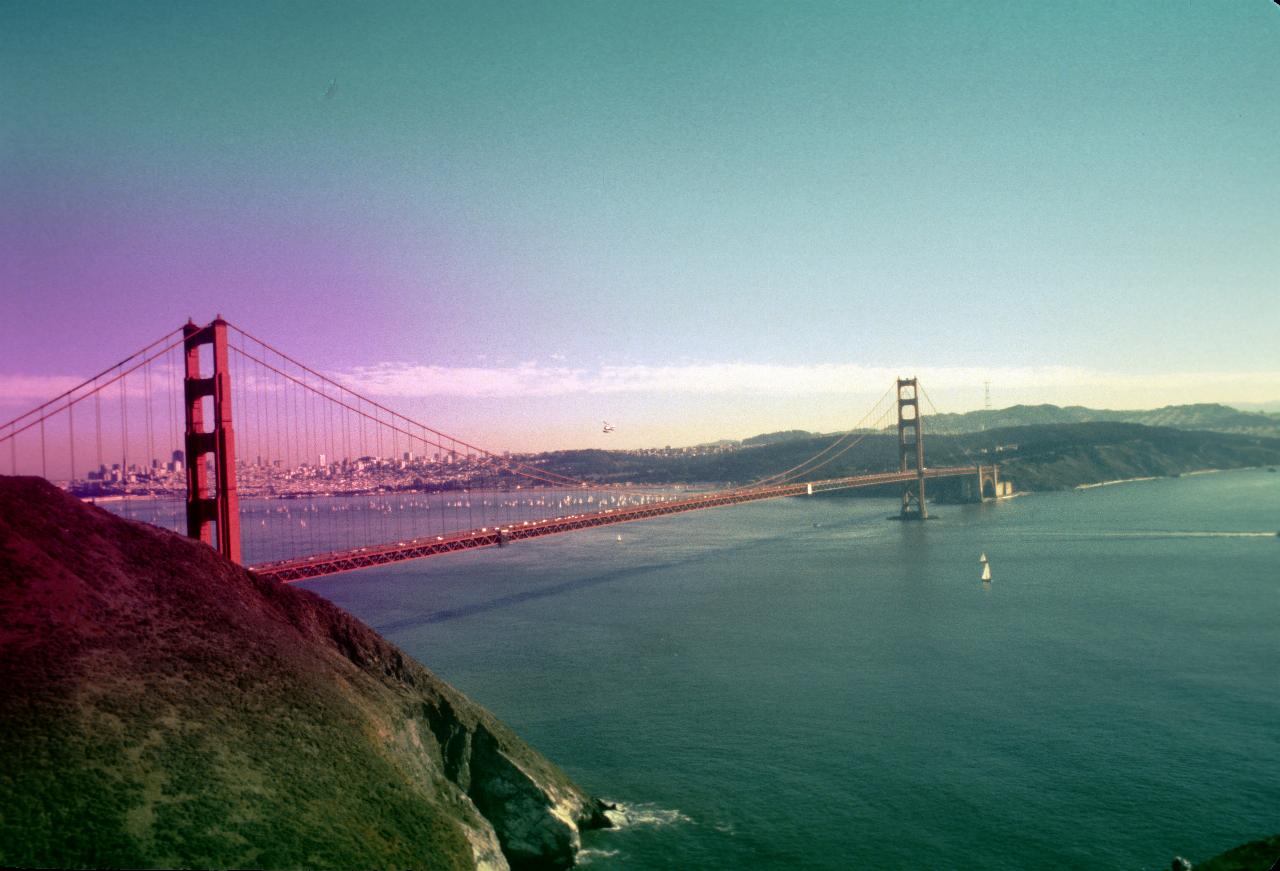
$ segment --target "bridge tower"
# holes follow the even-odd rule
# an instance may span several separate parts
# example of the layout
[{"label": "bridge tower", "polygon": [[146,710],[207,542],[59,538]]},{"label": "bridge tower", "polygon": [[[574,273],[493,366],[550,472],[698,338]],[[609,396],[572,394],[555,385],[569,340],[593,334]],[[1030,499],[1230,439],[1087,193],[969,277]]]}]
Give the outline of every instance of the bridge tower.
[{"label": "bridge tower", "polygon": [[925,492],[923,432],[920,414],[918,378],[897,379],[898,438],[900,461],[900,471],[905,472],[915,468],[916,478],[903,484],[901,518],[923,520],[928,518]]},{"label": "bridge tower", "polygon": [[[211,323],[201,328],[190,321],[183,327],[185,362],[184,394],[185,418],[185,460],[187,464],[187,507],[188,535],[215,546],[211,524],[216,524],[216,549],[231,562],[241,563],[241,545],[235,469],[234,433],[232,428],[231,385],[228,361],[227,322],[219,316]],[[200,347],[212,344],[212,373],[206,377],[201,374]],[[212,397],[212,430],[205,430],[205,409],[203,399]],[[211,496],[206,461],[207,454],[213,454],[214,486]]]}]

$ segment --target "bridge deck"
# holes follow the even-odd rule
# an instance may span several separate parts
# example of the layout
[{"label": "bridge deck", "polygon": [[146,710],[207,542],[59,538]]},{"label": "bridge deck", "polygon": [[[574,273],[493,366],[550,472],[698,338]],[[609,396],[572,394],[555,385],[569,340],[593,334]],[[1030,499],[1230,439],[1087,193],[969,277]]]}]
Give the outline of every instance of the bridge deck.
[{"label": "bridge deck", "polygon": [[[484,547],[502,545],[510,542],[733,504],[909,481],[917,477],[914,469],[906,472],[888,472],[807,482],[722,491],[648,505],[495,526],[445,535],[422,538],[261,564],[249,568],[259,576],[292,582],[348,571]],[[974,466],[925,468],[925,478],[951,477],[977,474]]]}]

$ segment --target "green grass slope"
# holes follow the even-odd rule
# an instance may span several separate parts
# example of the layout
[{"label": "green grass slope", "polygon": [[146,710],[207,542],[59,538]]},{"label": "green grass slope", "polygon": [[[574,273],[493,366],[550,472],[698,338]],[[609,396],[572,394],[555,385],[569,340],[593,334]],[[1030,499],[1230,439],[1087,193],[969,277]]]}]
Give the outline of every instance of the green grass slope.
[{"label": "green grass slope", "polygon": [[37,478],[0,479],[0,866],[32,867],[472,868],[565,867],[573,863],[580,826],[604,824],[600,806],[500,723],[347,613],[306,591],[259,580],[197,542],[81,504]]}]

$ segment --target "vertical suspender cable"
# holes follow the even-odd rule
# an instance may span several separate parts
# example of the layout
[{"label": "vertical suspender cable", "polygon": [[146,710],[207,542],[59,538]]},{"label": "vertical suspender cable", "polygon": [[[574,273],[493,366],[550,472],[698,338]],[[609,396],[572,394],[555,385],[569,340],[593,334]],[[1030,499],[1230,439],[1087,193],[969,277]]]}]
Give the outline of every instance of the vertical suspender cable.
[{"label": "vertical suspender cable", "polygon": [[350,417],[349,410],[344,408],[342,413],[343,427],[343,431],[344,463],[350,463],[350,435],[349,431],[350,421]]},{"label": "vertical suspender cable", "polygon": [[[172,359],[165,363],[169,371],[169,383],[170,405],[169,421],[170,425],[170,446],[169,450],[171,459],[173,452],[179,449],[177,445],[176,424],[178,413],[178,406],[176,382],[177,363]],[[170,498],[171,520],[170,528],[177,530],[178,515],[176,499]],[[175,351],[170,351],[170,358],[175,357]],[[185,421],[184,421],[183,429],[185,433]],[[186,458],[184,450],[184,464]]]},{"label": "vertical suspender cable", "polygon": [[291,450],[290,429],[289,384],[283,373],[286,369],[287,364],[282,356],[280,367],[281,371],[277,373],[280,385],[283,414],[282,430],[283,448],[283,468],[286,473],[293,468],[293,462],[290,454]]},{"label": "vertical suspender cable", "polygon": [[94,392],[95,418],[96,444],[96,457],[100,474],[104,469],[102,442],[101,397],[99,390],[95,385]]},{"label": "vertical suspender cable", "polygon": [[176,383],[176,364],[170,361],[166,364],[169,371],[170,412],[169,416],[169,440],[170,446],[169,451],[172,459],[172,452],[177,450],[177,444],[176,423],[178,415],[178,408]]},{"label": "vertical suspender cable", "polygon": [[124,499],[123,504],[125,517],[129,517],[129,499],[127,452],[127,441],[128,437],[127,414],[126,384],[127,376],[122,376],[120,380],[121,428],[121,476]]},{"label": "vertical suspender cable", "polygon": [[312,400],[311,391],[307,380],[308,375],[304,369],[302,375],[304,381],[303,402],[303,427],[304,431],[303,456],[309,466],[314,458],[314,453],[311,449],[311,440],[313,436],[310,411]]},{"label": "vertical suspender cable", "polygon": [[151,367],[149,362],[144,368],[144,393],[146,408],[147,456],[145,461],[149,471],[153,469],[155,460],[152,413],[151,372]]},{"label": "vertical suspender cable", "polygon": [[71,485],[74,485],[76,478],[75,437],[75,429],[74,420],[73,403],[69,403],[67,409],[68,413],[70,468],[69,480]]},{"label": "vertical suspender cable", "polygon": [[280,434],[281,424],[281,419],[279,398],[280,392],[280,381],[278,373],[269,374],[273,382],[273,388],[272,403],[275,420],[271,428],[275,443],[275,455],[272,459],[273,470],[277,461],[283,466]]},{"label": "vertical suspender cable", "polygon": [[470,471],[467,467],[467,462],[465,459],[462,467],[466,470],[460,474],[465,494],[469,529],[475,529],[473,514]]}]

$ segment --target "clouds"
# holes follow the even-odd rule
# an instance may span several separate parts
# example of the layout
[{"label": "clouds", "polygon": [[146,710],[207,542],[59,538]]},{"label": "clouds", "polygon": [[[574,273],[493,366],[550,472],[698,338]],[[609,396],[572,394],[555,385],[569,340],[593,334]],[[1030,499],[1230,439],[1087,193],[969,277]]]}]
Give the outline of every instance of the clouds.
[{"label": "clouds", "polygon": [[[1280,371],[1221,371],[1148,374],[1109,371],[1075,366],[981,367],[952,366],[890,367],[837,363],[793,365],[711,361],[652,364],[573,366],[556,359],[504,365],[447,366],[389,362],[329,372],[330,377],[356,392],[395,407],[411,407],[415,401],[448,399],[463,417],[481,408],[539,407],[552,417],[545,424],[574,419],[583,406],[601,402],[609,408],[631,409],[636,417],[652,417],[678,404],[687,423],[713,429],[724,422],[725,408],[749,407],[765,426],[846,426],[848,402],[872,401],[891,387],[896,377],[918,376],[940,411],[965,411],[982,405],[984,382],[991,382],[994,405],[1054,403],[1107,408],[1142,408],[1198,402],[1242,402],[1280,395]],[[31,408],[75,387],[82,380],[77,376],[0,374],[0,405],[6,417]],[[237,396],[251,396],[260,386],[270,390],[279,385],[250,369],[237,372]],[[149,392],[160,402],[179,376],[166,370],[154,372]],[[791,417],[825,406],[847,409],[831,419],[790,421]],[[130,399],[145,398],[143,377],[134,373],[123,386]],[[119,396],[120,382],[107,387],[109,397]],[[708,420],[698,420],[700,409]]]},{"label": "clouds", "polygon": [[25,404],[34,405],[44,402],[75,388],[85,380],[81,377],[76,376],[0,374],[0,404]]},{"label": "clouds", "polygon": [[1159,394],[1186,392],[1190,402],[1207,390],[1231,393],[1250,385],[1265,392],[1280,392],[1280,372],[1197,372],[1150,375],[1108,372],[1073,366],[1006,367],[877,367],[848,364],[777,365],[742,362],[702,362],[656,365],[602,365],[594,368],[565,366],[558,363],[525,362],[505,367],[451,367],[389,362],[335,373],[338,380],[358,391],[384,397],[535,398],[565,396],[647,396],[701,395],[788,396],[881,392],[898,377],[918,375],[934,394],[980,388],[984,381],[996,383],[1003,394],[1044,391],[1048,402],[1064,391],[1094,393],[1147,390]]}]

